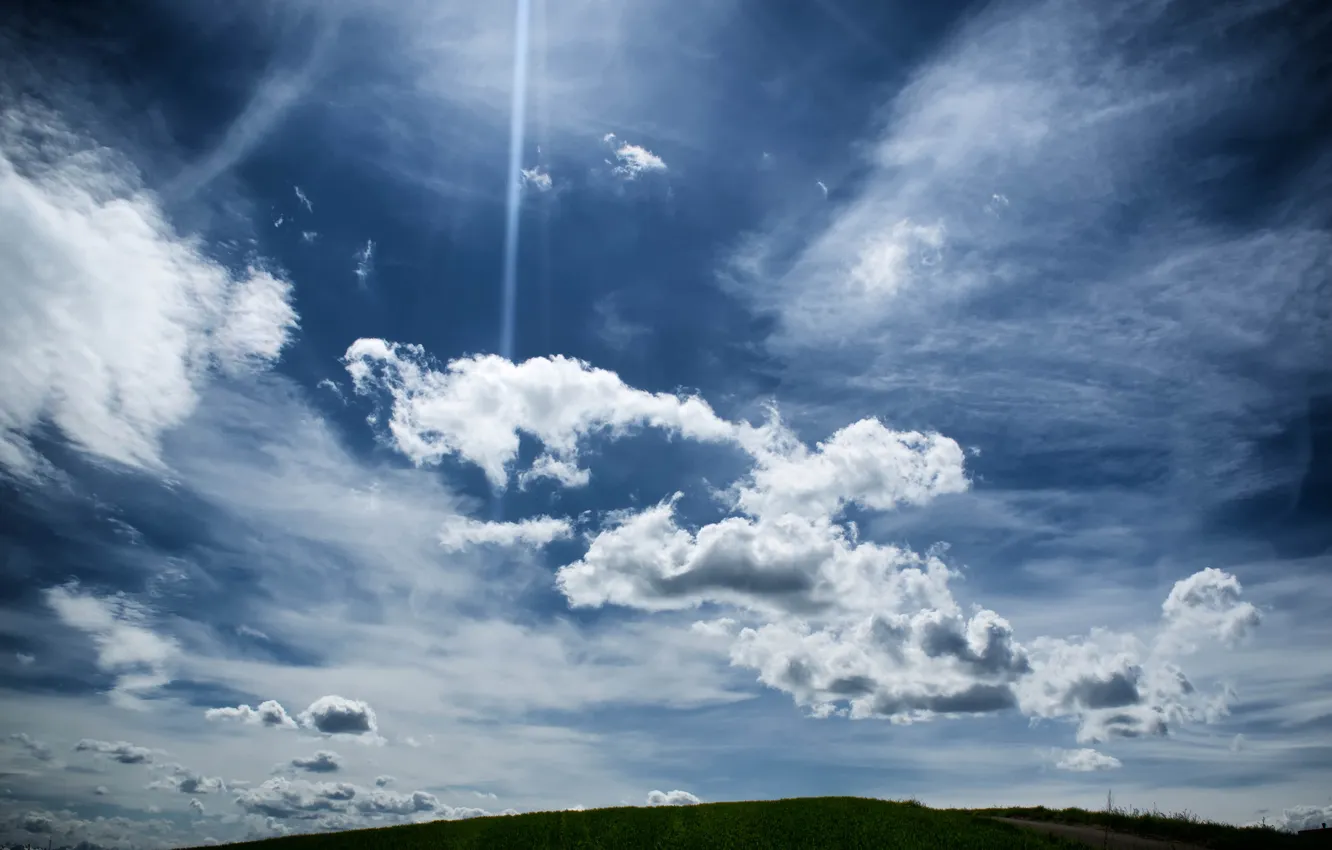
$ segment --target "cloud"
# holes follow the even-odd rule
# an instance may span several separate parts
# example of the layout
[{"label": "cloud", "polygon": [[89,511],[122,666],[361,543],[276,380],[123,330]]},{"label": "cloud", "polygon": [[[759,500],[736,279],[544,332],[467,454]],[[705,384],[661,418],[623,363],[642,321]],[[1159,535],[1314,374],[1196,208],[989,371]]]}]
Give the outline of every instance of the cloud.
[{"label": "cloud", "polygon": [[422,791],[400,794],[379,788],[368,789],[351,783],[314,782],[275,777],[252,789],[244,789],[236,793],[236,803],[244,812],[285,820],[316,820],[322,829],[351,829],[370,824],[371,818],[382,817],[438,819],[450,820],[489,815],[484,810],[464,807],[456,808],[442,804],[434,795]]},{"label": "cloud", "polygon": [[44,743],[34,739],[26,733],[10,733],[9,739],[15,742],[25,750],[33,758],[45,762],[52,761],[54,757],[50,747]]},{"label": "cloud", "polygon": [[167,196],[174,199],[188,197],[204,189],[247,157],[255,148],[259,147],[307,92],[328,51],[336,40],[338,19],[333,16],[323,16],[303,62],[293,67],[275,66],[269,69],[250,96],[243,110],[230,123],[218,144],[175,176],[162,192]]},{"label": "cloud", "polygon": [[215,708],[206,710],[205,717],[210,720],[235,719],[245,723],[278,728],[297,729],[297,723],[276,700],[263,701],[257,708],[252,708],[248,705]]},{"label": "cloud", "polygon": [[680,790],[673,790],[665,793],[659,790],[653,790],[647,795],[646,806],[675,806],[700,804],[701,800],[696,796],[688,792]]},{"label": "cloud", "polygon": [[228,787],[222,778],[205,776],[177,764],[160,765],[158,769],[167,771],[169,775],[148,784],[148,789],[170,790],[185,794],[225,793]]},{"label": "cloud", "polygon": [[98,796],[107,796],[109,793],[109,789],[103,785],[99,785],[94,789],[94,793]]},{"label": "cloud", "polygon": [[665,172],[668,166],[660,157],[643,147],[625,142],[618,142],[615,134],[610,133],[603,137],[603,141],[610,145],[618,163],[612,167],[612,173],[626,180],[634,180],[646,172]]},{"label": "cloud", "polygon": [[289,763],[293,768],[313,773],[327,773],[340,771],[342,764],[341,757],[335,752],[324,750],[319,750],[309,757],[295,757]]},{"label": "cloud", "polygon": [[301,231],[301,241],[307,244],[312,244],[318,236],[317,231]]},{"label": "cloud", "polygon": [[1284,809],[1281,816],[1274,820],[1273,826],[1280,830],[1290,832],[1297,832],[1308,829],[1319,829],[1332,820],[1332,804],[1322,806],[1297,806]]},{"label": "cloud", "polygon": [[160,469],[159,437],[188,418],[212,369],[233,371],[265,366],[278,357],[297,321],[289,302],[290,285],[257,265],[233,273],[207,257],[199,241],[176,233],[133,169],[114,153],[65,129],[60,116],[28,106],[6,111],[0,123],[0,229],[11,236],[0,251],[0,278],[5,279],[0,325],[9,366],[0,377],[0,471],[30,477],[46,467],[26,439],[37,427],[48,423],[89,456],[135,467]]},{"label": "cloud", "polygon": [[355,274],[358,280],[358,285],[363,289],[367,286],[367,282],[374,270],[374,250],[375,246],[373,240],[367,240],[365,246],[354,255],[356,261]]},{"label": "cloud", "polygon": [[396,782],[395,777],[388,775],[380,775],[375,778],[374,783],[376,787],[384,788]]},{"label": "cloud", "polygon": [[1107,755],[1090,748],[1079,748],[1081,749],[1056,751],[1055,769],[1077,772],[1091,772],[1108,770],[1120,768],[1122,764],[1120,760],[1112,756]]},{"label": "cloud", "polygon": [[20,652],[16,652],[15,657],[18,663],[24,666],[28,666],[34,663],[35,659],[33,655]]},{"label": "cloud", "polygon": [[80,590],[76,582],[49,589],[45,592],[46,600],[62,623],[91,635],[97,650],[97,664],[99,668],[118,677],[111,697],[124,706],[137,705],[137,699],[170,681],[169,666],[179,653],[179,647],[174,640],[158,635],[146,625],[150,613],[142,605],[121,594],[110,597],[101,597]]},{"label": "cloud", "polygon": [[1218,641],[1224,645],[1233,645],[1241,640],[1262,621],[1256,606],[1240,599],[1242,588],[1236,577],[1214,568],[1207,568],[1175,584],[1162,606],[1166,634],[1163,639],[1180,651],[1194,651],[1200,641]]},{"label": "cloud", "polygon": [[378,729],[375,712],[367,703],[334,695],[328,695],[318,699],[296,718],[300,725],[326,734],[377,735]]},{"label": "cloud", "polygon": [[489,545],[505,547],[522,546],[541,547],[555,540],[568,538],[573,531],[569,520],[542,516],[514,522],[485,522],[463,517],[454,517],[445,524],[440,533],[440,543],[446,551],[458,551],[472,546]]},{"label": "cloud", "polygon": [[198,798],[192,798],[189,803],[190,809],[198,816],[202,817],[205,813],[205,806]]},{"label": "cloud", "polygon": [[495,355],[479,355],[450,361],[441,372],[434,370],[420,346],[392,344],[378,339],[359,339],[348,348],[344,362],[358,394],[388,393],[393,403],[387,429],[397,449],[418,465],[433,464],[454,455],[480,466],[494,487],[503,488],[509,481],[508,465],[517,457],[520,432],[539,439],[551,460],[568,466],[559,467],[566,480],[573,477],[579,441],[596,432],[621,437],[635,427],[652,426],[690,439],[713,442],[745,442],[758,438],[755,429],[721,420],[701,398],[646,392],[626,386],[615,373],[563,356],[533,358],[517,364]]},{"label": "cloud", "polygon": [[299,203],[304,206],[307,212],[312,212],[313,210],[312,203],[302,189],[298,186],[293,186],[295,195]]},{"label": "cloud", "polygon": [[137,746],[125,741],[111,742],[86,738],[80,740],[72,749],[77,752],[90,752],[105,756],[121,764],[131,765],[136,764],[150,764],[153,760],[153,752],[149,748]]},{"label": "cloud", "polygon": [[524,186],[530,187],[541,193],[549,192],[552,188],[553,184],[550,174],[539,165],[530,169],[523,169],[521,172],[521,178]]},{"label": "cloud", "polygon": [[826,199],[829,193],[828,187],[821,181],[816,181],[816,186],[821,190],[822,196]]}]

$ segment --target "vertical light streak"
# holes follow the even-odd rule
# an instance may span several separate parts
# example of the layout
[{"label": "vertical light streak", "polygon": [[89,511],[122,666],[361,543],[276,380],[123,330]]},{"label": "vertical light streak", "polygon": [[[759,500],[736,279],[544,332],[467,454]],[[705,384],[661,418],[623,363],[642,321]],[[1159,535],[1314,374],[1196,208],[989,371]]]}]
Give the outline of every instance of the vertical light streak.
[{"label": "vertical light streak", "polygon": [[502,291],[502,315],[500,353],[506,358],[513,360],[517,293],[517,269],[522,181],[522,168],[526,111],[528,48],[530,21],[530,0],[516,0],[515,43],[506,211]]}]

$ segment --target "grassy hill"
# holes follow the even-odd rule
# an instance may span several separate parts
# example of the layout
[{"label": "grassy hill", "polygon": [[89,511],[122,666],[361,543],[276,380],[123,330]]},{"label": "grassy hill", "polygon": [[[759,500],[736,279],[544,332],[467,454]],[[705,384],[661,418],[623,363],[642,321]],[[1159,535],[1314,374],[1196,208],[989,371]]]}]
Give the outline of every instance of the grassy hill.
[{"label": "grassy hill", "polygon": [[620,807],[577,812],[537,813],[280,838],[229,846],[270,850],[465,850],[637,850],[763,850],[769,848],[816,850],[1066,850],[1086,847],[960,811],[934,810],[917,804],[848,797],[826,797],[754,802],[717,803],[683,807]]},{"label": "grassy hill", "polygon": [[1171,814],[1135,809],[1113,808],[1102,811],[1091,811],[1075,808],[1061,809],[1035,808],[1001,808],[972,810],[975,814],[1109,828],[1110,831],[1176,841],[1215,850],[1248,850],[1252,848],[1298,848],[1311,846],[1308,839],[1264,827],[1242,827],[1206,821],[1187,811]]}]

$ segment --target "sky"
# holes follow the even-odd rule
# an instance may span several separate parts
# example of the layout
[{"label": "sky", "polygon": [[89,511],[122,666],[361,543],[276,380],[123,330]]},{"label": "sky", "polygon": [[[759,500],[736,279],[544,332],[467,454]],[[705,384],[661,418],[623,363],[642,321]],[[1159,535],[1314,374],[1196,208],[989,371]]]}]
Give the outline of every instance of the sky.
[{"label": "sky", "polygon": [[150,849],[507,812],[837,795],[919,800],[931,806],[1126,805],[1300,829],[1332,818],[1332,127],[1328,13],[1313,2],[908,2],[309,0],[8,3],[0,27],[0,841]]}]

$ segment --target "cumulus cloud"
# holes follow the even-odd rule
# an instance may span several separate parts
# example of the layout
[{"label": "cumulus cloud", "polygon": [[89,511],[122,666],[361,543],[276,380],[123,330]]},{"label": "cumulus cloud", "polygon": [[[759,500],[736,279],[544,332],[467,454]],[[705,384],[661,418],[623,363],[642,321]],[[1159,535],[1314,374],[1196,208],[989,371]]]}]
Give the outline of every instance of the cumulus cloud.
[{"label": "cumulus cloud", "polygon": [[46,590],[46,601],[65,625],[89,634],[98,650],[97,661],[99,668],[118,677],[111,696],[123,705],[137,705],[136,699],[170,681],[169,666],[180,649],[172,639],[160,636],[147,626],[149,614],[146,608],[122,594],[104,598],[82,591],[75,582]]},{"label": "cumulus cloud", "polygon": [[388,775],[380,775],[375,778],[374,783],[376,787],[383,788],[392,784],[396,781],[395,777]]},{"label": "cumulus cloud", "polygon": [[202,817],[205,813],[205,808],[203,802],[196,798],[192,798],[189,803],[190,809],[198,816]]},{"label": "cumulus cloud", "polygon": [[1256,606],[1241,600],[1242,587],[1236,577],[1214,568],[1207,568],[1175,584],[1162,606],[1165,634],[1163,639],[1179,651],[1192,651],[1203,641],[1216,641],[1226,645],[1233,645],[1242,639],[1262,621]]},{"label": "cumulus cloud", "polygon": [[289,716],[281,704],[273,700],[268,700],[259,704],[258,708],[253,708],[248,705],[215,708],[206,710],[205,717],[210,720],[234,719],[247,723],[279,728],[297,728],[297,722]]},{"label": "cumulus cloud", "polygon": [[370,819],[386,817],[415,820],[448,820],[490,815],[482,809],[444,806],[434,795],[422,791],[400,794],[379,788],[365,788],[351,783],[314,782],[275,777],[252,789],[243,789],[236,794],[236,803],[244,812],[289,821],[317,821],[320,828],[335,829],[350,829],[370,825]]},{"label": "cumulus cloud", "polygon": [[680,790],[673,790],[665,793],[659,790],[653,790],[647,795],[646,806],[667,806],[696,805],[702,802],[698,797],[688,792]]},{"label": "cumulus cloud", "polygon": [[290,766],[296,769],[314,773],[328,773],[340,771],[342,764],[341,757],[335,752],[324,750],[319,750],[309,757],[296,757],[289,762]]},{"label": "cumulus cloud", "polygon": [[375,713],[368,703],[335,695],[328,695],[318,699],[296,718],[301,726],[326,734],[368,735],[373,736],[377,735],[378,727]]},{"label": "cumulus cloud", "polygon": [[81,740],[72,748],[77,752],[89,752],[106,757],[121,764],[150,764],[153,760],[153,752],[148,748],[134,745],[126,741],[112,742],[86,738]]},{"label": "cumulus cloud", "polygon": [[169,790],[191,795],[224,792],[228,789],[222,778],[205,776],[178,764],[173,763],[159,766],[159,770],[165,771],[167,775],[148,784],[148,789]]},{"label": "cumulus cloud", "polygon": [[565,465],[558,477],[575,477],[578,442],[595,432],[621,436],[633,428],[650,426],[692,439],[713,442],[756,440],[754,430],[722,420],[702,399],[663,393],[649,393],[626,386],[614,372],[592,367],[585,362],[561,356],[535,358],[516,364],[496,355],[481,355],[450,361],[441,372],[434,369],[420,346],[392,344],[380,339],[359,339],[348,348],[344,362],[358,394],[387,393],[392,401],[388,430],[396,448],[418,465],[438,463],[443,457],[456,456],[481,467],[494,487],[506,487],[510,475],[508,467],[517,457],[520,433],[539,439],[551,459]]},{"label": "cumulus cloud", "polygon": [[40,761],[51,761],[54,757],[50,747],[46,744],[33,738],[26,733],[19,732],[10,734],[9,739],[21,747],[32,757]]},{"label": "cumulus cloud", "polygon": [[159,437],[193,412],[200,388],[215,368],[231,371],[267,365],[278,357],[297,322],[287,282],[257,266],[232,272],[206,256],[198,240],[177,233],[131,167],[113,152],[67,130],[59,117],[30,106],[7,110],[0,120],[0,231],[10,235],[0,252],[0,330],[8,366],[0,377],[0,470],[9,475],[32,476],[47,468],[26,437],[44,423],[55,427],[71,444],[95,458],[141,468],[160,469]]},{"label": "cumulus cloud", "polygon": [[1118,759],[1090,748],[1081,748],[1072,750],[1062,750],[1054,752],[1056,769],[1077,772],[1090,772],[1116,769],[1122,767],[1122,762]]},{"label": "cumulus cloud", "polygon": [[1309,829],[1319,829],[1332,820],[1332,804],[1321,806],[1297,806],[1284,809],[1281,816],[1275,820],[1274,826],[1281,831],[1296,832]]},{"label": "cumulus cloud", "polygon": [[571,523],[566,519],[557,519],[543,516],[514,522],[485,522],[463,517],[452,517],[440,531],[440,543],[446,551],[456,551],[479,545],[542,547],[552,541],[569,537],[572,532]]},{"label": "cumulus cloud", "polygon": [[663,172],[667,170],[667,165],[661,158],[642,146],[620,141],[612,132],[603,136],[603,142],[610,146],[616,160],[612,165],[612,174],[626,180],[634,180],[646,172]]}]

